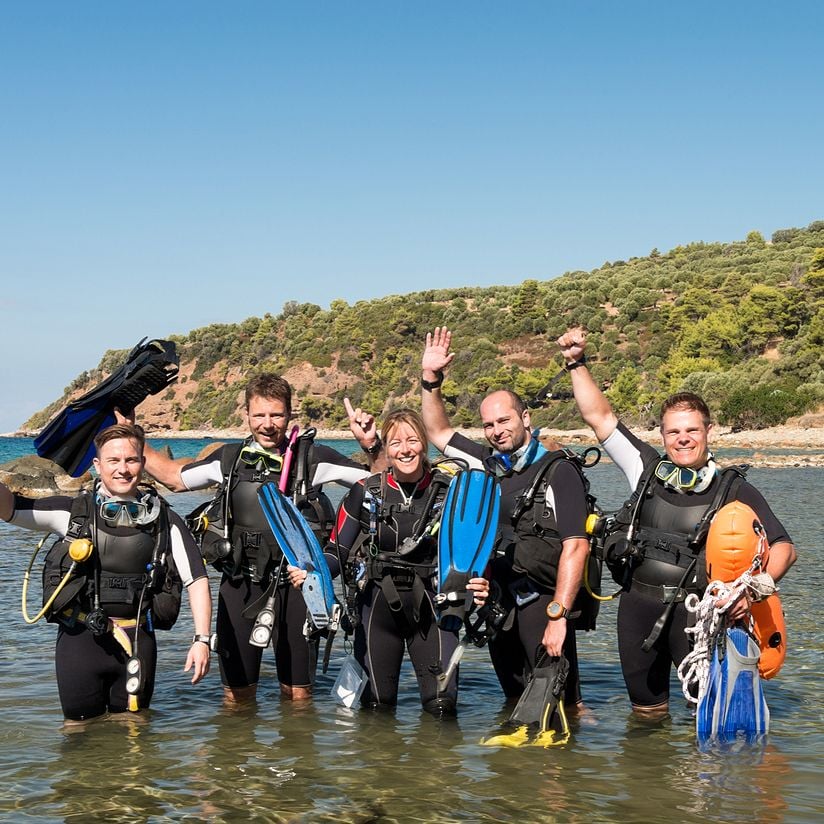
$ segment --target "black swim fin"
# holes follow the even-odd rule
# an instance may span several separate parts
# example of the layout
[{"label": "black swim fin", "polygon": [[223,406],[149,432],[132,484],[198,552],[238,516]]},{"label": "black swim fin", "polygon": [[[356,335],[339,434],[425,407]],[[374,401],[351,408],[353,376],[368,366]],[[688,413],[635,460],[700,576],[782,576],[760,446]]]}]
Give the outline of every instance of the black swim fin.
[{"label": "black swim fin", "polygon": [[512,747],[529,746],[555,746],[567,743],[570,733],[563,702],[563,695],[570,664],[564,656],[550,658],[541,647],[539,659],[515,708],[500,734],[492,736],[482,741],[483,745]]},{"label": "black swim fin", "polygon": [[124,364],[86,394],[67,405],[41,432],[33,443],[38,455],[53,461],[74,477],[82,475],[90,465],[95,453],[93,441],[98,432],[115,422],[114,409],[118,408],[128,414],[149,395],[158,393],[178,377],[179,359],[174,342],[162,340],[148,341],[144,338],[129,354]]}]

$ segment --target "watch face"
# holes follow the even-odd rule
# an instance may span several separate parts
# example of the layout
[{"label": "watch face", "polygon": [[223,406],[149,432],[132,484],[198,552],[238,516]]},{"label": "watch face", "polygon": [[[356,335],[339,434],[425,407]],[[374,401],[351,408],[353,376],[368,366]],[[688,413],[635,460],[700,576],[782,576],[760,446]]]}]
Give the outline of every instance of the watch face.
[{"label": "watch face", "polygon": [[557,619],[562,617],[565,611],[563,605],[558,602],[553,601],[548,605],[547,610],[547,614],[549,618],[553,619]]}]

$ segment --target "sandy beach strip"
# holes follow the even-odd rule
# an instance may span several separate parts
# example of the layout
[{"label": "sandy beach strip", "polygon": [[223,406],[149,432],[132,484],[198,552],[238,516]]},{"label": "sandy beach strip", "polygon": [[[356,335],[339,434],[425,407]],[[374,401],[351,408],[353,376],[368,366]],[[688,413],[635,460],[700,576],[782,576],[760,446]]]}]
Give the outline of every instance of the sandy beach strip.
[{"label": "sandy beach strip", "polygon": [[[752,451],[742,459],[757,467],[796,467],[805,466],[824,467],[824,426],[784,425],[760,430],[733,431],[728,427],[714,426],[710,436],[710,447],[717,449],[732,449]],[[244,439],[249,431],[241,428],[188,430],[146,429],[147,437],[154,439],[209,439],[218,441]],[[568,430],[541,429],[541,440],[554,440],[560,445],[573,447],[595,445],[597,441],[589,428]],[[321,440],[351,440],[353,435],[347,430],[336,430],[318,429],[316,437]],[[659,430],[635,430],[634,435],[660,449],[661,441]],[[460,430],[465,436],[478,441],[484,441],[483,431],[479,428]],[[0,437],[32,437],[37,433],[15,432]],[[782,454],[775,454],[774,450],[791,450]]]},{"label": "sandy beach strip", "polygon": [[[734,432],[728,427],[715,426],[711,432],[710,443],[717,448],[770,449],[798,448],[805,449],[824,449],[824,427],[810,427],[782,426],[759,430],[745,430]],[[184,439],[243,439],[249,432],[240,427],[231,429],[174,431],[170,430],[147,430],[146,435],[151,438]],[[541,438],[553,438],[562,444],[577,444],[588,445],[598,443],[590,429],[581,428],[571,430],[541,429]],[[316,437],[321,440],[349,440],[353,437],[348,430],[332,430],[318,429]],[[654,445],[660,445],[661,441],[659,430],[636,430],[632,432],[641,439]],[[479,427],[460,431],[466,436],[475,440],[484,441],[483,431]]]},{"label": "sandy beach strip", "polygon": [[[741,459],[753,466],[768,468],[793,467],[824,467],[824,427],[780,426],[762,430],[750,430],[734,432],[728,427],[715,427],[711,434],[710,445],[716,449],[729,449],[752,450],[751,454]],[[551,439],[563,446],[578,447],[598,444],[591,430],[583,428],[571,430],[541,429],[541,439]],[[249,433],[241,429],[225,429],[221,430],[197,430],[185,432],[173,432],[166,430],[146,433],[151,438],[233,439],[244,438]],[[353,435],[347,430],[329,430],[319,429],[316,437],[321,440],[351,440]],[[659,430],[632,430],[639,438],[660,448],[661,440]],[[478,428],[460,430],[465,436],[478,441],[484,441],[483,429]],[[789,453],[777,454],[771,450],[793,450]],[[601,460],[608,461],[605,455]]]}]

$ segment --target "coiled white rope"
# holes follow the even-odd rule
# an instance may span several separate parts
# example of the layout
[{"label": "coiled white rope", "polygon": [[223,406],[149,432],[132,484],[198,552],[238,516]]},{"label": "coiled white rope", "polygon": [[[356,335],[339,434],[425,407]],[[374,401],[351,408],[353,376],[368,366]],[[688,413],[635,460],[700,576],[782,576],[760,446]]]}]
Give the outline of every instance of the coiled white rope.
[{"label": "coiled white rope", "polygon": [[698,704],[706,692],[714,647],[727,626],[726,613],[742,595],[747,594],[751,601],[759,601],[776,592],[775,582],[768,573],[761,571],[763,554],[761,548],[749,568],[731,583],[714,580],[707,587],[702,599],[693,593],[687,596],[684,603],[687,610],[696,616],[694,626],[685,628],[685,632],[693,641],[693,647],[678,667],[678,676],[681,681],[683,694],[689,703]]}]

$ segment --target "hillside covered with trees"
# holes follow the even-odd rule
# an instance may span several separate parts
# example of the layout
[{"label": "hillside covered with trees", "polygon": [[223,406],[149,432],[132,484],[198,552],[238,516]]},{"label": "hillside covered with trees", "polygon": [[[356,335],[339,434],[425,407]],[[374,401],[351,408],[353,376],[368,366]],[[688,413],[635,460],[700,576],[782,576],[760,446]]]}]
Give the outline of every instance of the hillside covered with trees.
[{"label": "hillside covered with trees", "polygon": [[[644,257],[610,262],[591,272],[573,271],[548,281],[527,280],[517,286],[431,290],[354,303],[333,299],[328,310],[316,304],[287,302],[280,314],[199,328],[176,340],[181,357],[181,379],[160,396],[151,399],[151,423],[173,429],[206,429],[240,425],[242,384],[254,372],[275,371],[287,377],[295,389],[295,410],[300,420],[331,429],[344,425],[342,396],[378,413],[400,404],[419,405],[419,357],[426,332],[445,323],[454,333],[455,360],[443,388],[456,425],[475,426],[480,398],[492,388],[511,387],[529,399],[558,372],[561,362],[553,340],[570,325],[583,325],[589,330],[592,372],[604,385],[615,408],[630,422],[643,426],[653,422],[659,401],[674,390],[689,389],[706,397],[720,423],[745,428],[770,426],[822,405],[824,396],[824,220],[804,228],[776,230],[769,241],[752,231],[745,240],[727,243],[694,243]],[[126,351],[108,351],[97,367],[80,375],[53,404],[30,419],[24,427],[35,430],[70,399],[86,391],[125,359]],[[549,401],[532,413],[534,424],[560,427],[581,425],[573,403],[568,399]],[[569,381],[564,376],[554,388],[563,397]]]}]

